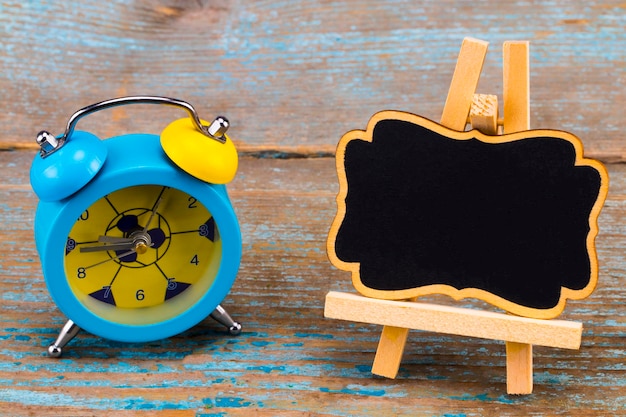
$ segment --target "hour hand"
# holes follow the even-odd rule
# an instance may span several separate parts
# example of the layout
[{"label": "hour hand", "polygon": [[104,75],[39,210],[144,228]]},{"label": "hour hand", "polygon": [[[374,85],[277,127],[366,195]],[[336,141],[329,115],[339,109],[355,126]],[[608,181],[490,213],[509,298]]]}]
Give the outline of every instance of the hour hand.
[{"label": "hour hand", "polygon": [[101,245],[93,246],[80,247],[80,252],[88,252],[107,251],[128,250],[134,248],[135,246],[134,242],[132,240],[126,241],[118,243],[114,243]]},{"label": "hour hand", "polygon": [[102,235],[98,237],[98,242],[105,243],[104,245],[90,246],[81,247],[79,252],[90,252],[116,250],[127,250],[133,248],[134,244],[134,240],[131,238],[119,237]]}]

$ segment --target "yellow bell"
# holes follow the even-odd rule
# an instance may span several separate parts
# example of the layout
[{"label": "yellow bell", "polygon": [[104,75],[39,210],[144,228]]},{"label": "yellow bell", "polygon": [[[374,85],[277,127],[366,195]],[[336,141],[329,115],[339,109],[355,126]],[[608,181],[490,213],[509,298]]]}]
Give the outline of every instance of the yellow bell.
[{"label": "yellow bell", "polygon": [[[171,123],[161,132],[161,146],[169,158],[180,168],[191,175],[206,182],[217,184],[226,184],[234,178],[238,165],[238,156],[235,146],[227,135],[223,135],[224,143],[207,136],[198,130],[190,118],[182,118]],[[203,125],[210,125],[206,121],[201,121]]]}]

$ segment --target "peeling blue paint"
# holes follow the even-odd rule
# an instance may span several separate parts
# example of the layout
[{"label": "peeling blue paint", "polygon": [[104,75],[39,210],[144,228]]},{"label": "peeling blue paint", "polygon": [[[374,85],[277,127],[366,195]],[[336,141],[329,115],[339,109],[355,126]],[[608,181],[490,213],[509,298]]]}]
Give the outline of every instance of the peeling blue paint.
[{"label": "peeling blue paint", "polygon": [[449,377],[438,375],[428,375],[426,378],[429,380],[447,380],[448,378]]},{"label": "peeling blue paint", "polygon": [[265,373],[270,373],[273,371],[285,371],[286,367],[284,366],[249,366],[247,369],[252,371],[259,370]]},{"label": "peeling blue paint", "polygon": [[293,335],[296,337],[304,338],[325,339],[331,339],[335,337],[331,334],[313,333],[305,333],[297,332]]},{"label": "peeling blue paint", "polygon": [[266,341],[252,341],[251,344],[252,345],[256,347],[263,347],[274,344],[274,342]]},{"label": "peeling blue paint", "polygon": [[337,393],[355,395],[372,396],[377,397],[381,397],[385,395],[385,390],[378,390],[366,389],[366,388],[353,385],[337,390],[321,387],[319,391],[326,393]]},{"label": "peeling blue paint", "polygon": [[372,367],[372,365],[368,365],[358,364],[360,365],[355,365],[355,370],[356,368],[359,372],[366,373],[371,373]]},{"label": "peeling blue paint", "polygon": [[244,400],[243,398],[235,397],[218,397],[214,399],[216,407],[233,408],[241,408],[250,407],[252,404],[252,402]]},{"label": "peeling blue paint", "polygon": [[486,393],[472,395],[468,394],[464,394],[460,396],[451,396],[450,398],[455,400],[466,401],[490,402],[492,403],[494,402],[508,404],[512,404],[516,403],[515,398],[517,398],[521,401],[523,401],[525,397],[515,397],[502,395],[495,398]]},{"label": "peeling blue paint", "polygon": [[96,410],[143,410],[194,409],[202,406],[201,402],[197,401],[183,401],[179,402],[161,401],[148,401],[141,397],[132,397],[112,399],[106,399],[94,397],[73,396],[69,394],[51,394],[38,391],[26,390],[2,389],[0,392],[0,397],[2,401],[30,406],[36,406],[48,408],[52,405],[59,407],[86,407]]}]

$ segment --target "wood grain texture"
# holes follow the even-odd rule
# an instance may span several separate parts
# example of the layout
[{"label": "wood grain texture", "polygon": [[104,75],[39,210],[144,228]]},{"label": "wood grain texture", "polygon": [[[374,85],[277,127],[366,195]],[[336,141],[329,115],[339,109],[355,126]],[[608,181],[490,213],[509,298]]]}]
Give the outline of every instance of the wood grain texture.
[{"label": "wood grain texture", "polygon": [[[409,328],[405,327],[395,327],[392,325],[384,325],[380,337],[371,370],[372,374],[388,378],[395,379],[398,373],[406,344],[408,338]],[[329,317],[326,313],[328,309],[328,305],[326,300],[325,308],[325,317]],[[361,322],[361,320],[350,320],[352,321]]]},{"label": "wood grain texture", "polygon": [[487,135],[494,135],[498,134],[498,104],[497,95],[493,94],[474,94],[472,101],[469,118],[472,129],[476,129]]},{"label": "wood grain texture", "polygon": [[527,130],[531,129],[530,118],[530,85],[529,42],[523,41],[512,42],[506,41],[503,46],[503,101],[504,120],[503,131],[505,134]]},{"label": "wood grain texture", "polygon": [[[275,159],[242,158],[239,174],[229,189],[242,227],[244,250],[241,271],[225,306],[245,327],[238,337],[227,336],[220,326],[208,319],[192,329],[171,339],[145,344],[120,344],[82,333],[70,344],[62,360],[48,359],[43,352],[65,321],[47,294],[32,238],[32,222],[36,200],[27,181],[32,151],[0,152],[0,383],[0,414],[51,416],[121,415],[226,416],[428,416],[545,415],[589,416],[621,415],[626,406],[624,363],[626,261],[623,254],[626,246],[626,165],[608,165],[611,182],[608,200],[601,214],[598,247],[601,270],[599,286],[589,299],[569,303],[561,319],[583,322],[584,329],[580,351],[537,347],[534,351],[534,393],[523,397],[506,395],[505,345],[496,341],[411,331],[398,377],[394,381],[372,376],[371,369],[381,327],[323,319],[324,297],[328,291],[353,292],[349,276],[331,267],[325,252],[326,235],[336,209],[334,200],[337,189],[333,158]],[[423,301],[462,307],[488,307],[468,299],[457,303],[443,296],[424,297]]]},{"label": "wood grain texture", "polygon": [[533,345],[524,343],[509,342],[505,342],[507,378],[507,393],[512,394],[528,394],[532,393],[533,387]]},{"label": "wood grain texture", "polygon": [[463,40],[442,113],[439,123],[451,129],[462,131],[465,130],[472,103],[473,96],[479,81],[488,47],[488,42],[468,37]]},{"label": "wood grain texture", "polygon": [[458,335],[552,347],[578,349],[581,343],[582,323],[560,320],[544,320],[521,317],[512,315],[472,309],[466,309],[427,303],[420,303],[412,301],[395,301],[370,298],[350,293],[330,292],[326,295],[324,315],[329,318],[390,326]]},{"label": "wood grain texture", "polygon": [[[417,113],[436,121],[440,117],[462,39],[468,35],[490,43],[478,93],[499,94],[502,90],[502,43],[507,40],[529,40],[530,48],[531,125],[536,128],[564,129],[582,138],[589,155],[607,161],[626,160],[626,120],[623,116],[625,73],[626,14],[623,0],[558,0],[547,2],[512,1],[508,2],[478,1],[467,3],[450,0],[415,2],[400,0],[317,1],[128,0],[68,2],[8,0],[0,4],[0,84],[2,88],[0,148],[31,146],[39,129],[61,132],[71,112],[94,102],[121,95],[146,94],[173,96],[191,101],[207,120],[217,113],[227,115],[233,123],[232,135],[242,150],[252,152],[273,150],[312,154],[333,152],[337,138],[350,129],[359,128],[376,111],[391,109]],[[104,137],[137,130],[157,134],[171,118],[171,110],[142,110],[124,108],[84,121],[79,125]]]},{"label": "wood grain texture", "polygon": [[[624,372],[626,248],[626,165],[608,165],[612,188],[601,216],[598,249],[601,269],[599,286],[589,299],[569,303],[562,319],[584,322],[583,344],[579,351],[537,347],[534,352],[534,395],[523,397],[506,395],[504,345],[497,342],[423,332],[411,333],[397,380],[374,377],[370,372],[381,327],[323,319],[323,298],[328,291],[352,291],[350,277],[329,265],[324,244],[336,207],[337,181],[332,157],[338,140],[347,130],[363,128],[371,115],[383,109],[410,111],[435,120],[439,119],[463,37],[471,36],[491,43],[477,92],[492,94],[502,92],[502,42],[517,39],[530,41],[531,126],[569,130],[583,140],[587,156],[609,161],[626,161],[624,69],[625,6],[621,0],[527,2],[367,0],[347,1],[127,0],[67,2],[6,0],[0,3],[0,149],[32,149],[36,133],[43,128],[59,134],[76,109],[114,96],[144,94],[173,96],[191,102],[206,120],[223,113],[232,121],[231,135],[242,152],[255,157],[242,158],[239,175],[229,188],[243,232],[244,250],[241,272],[224,306],[246,327],[239,337],[230,337],[211,319],[175,338],[147,344],[121,344],[80,333],[60,361],[46,358],[45,349],[65,321],[47,294],[31,232],[36,201],[27,180],[32,151],[0,151],[0,414],[50,416],[353,416],[620,415],[626,407]],[[78,126],[104,137],[136,131],[158,133],[177,115],[176,110],[141,107],[116,109],[81,120]],[[454,302],[444,297],[429,297],[425,301],[464,307],[486,307],[477,301]]]}]

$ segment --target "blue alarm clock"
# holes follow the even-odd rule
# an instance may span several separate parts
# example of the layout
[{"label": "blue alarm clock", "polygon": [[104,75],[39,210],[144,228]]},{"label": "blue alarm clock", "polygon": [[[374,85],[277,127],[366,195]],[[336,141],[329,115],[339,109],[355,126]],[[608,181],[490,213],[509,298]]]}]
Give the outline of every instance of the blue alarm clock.
[{"label": "blue alarm clock", "polygon": [[[200,120],[191,104],[176,99],[152,96],[119,97],[78,110],[70,119],[64,134],[57,137],[42,131],[36,139],[41,149],[33,161],[30,172],[31,186],[40,200],[35,215],[35,240],[46,284],[55,304],[69,320],[48,350],[49,356],[60,357],[64,346],[82,329],[101,337],[124,342],[143,342],[163,339],[183,332],[210,316],[227,327],[232,334],[239,334],[241,327],[220,304],[231,289],[238,271],[242,250],[240,228],[225,185],[235,177],[238,161],[236,149],[227,134],[228,120],[220,116],[210,123]],[[160,104],[183,108],[190,117],[174,121],[159,136],[148,134],[129,134],[102,140],[90,133],[75,130],[76,122],[85,115],[107,108],[134,103]]]}]

